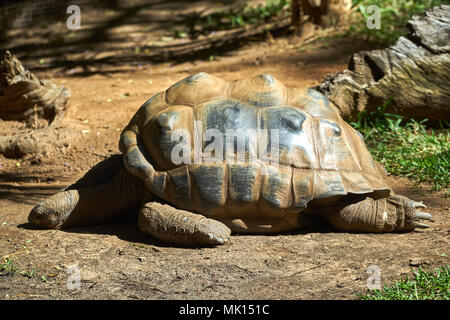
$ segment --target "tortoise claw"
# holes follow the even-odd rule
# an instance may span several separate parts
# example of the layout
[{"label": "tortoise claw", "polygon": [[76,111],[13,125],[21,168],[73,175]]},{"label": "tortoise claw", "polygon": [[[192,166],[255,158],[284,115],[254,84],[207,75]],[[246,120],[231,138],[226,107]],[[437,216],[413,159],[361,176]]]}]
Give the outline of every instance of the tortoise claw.
[{"label": "tortoise claw", "polygon": [[402,206],[404,211],[404,220],[402,223],[403,225],[396,230],[406,230],[411,231],[415,229],[420,229],[429,228],[430,226],[426,224],[422,223],[422,220],[434,222],[430,213],[420,211],[419,209],[427,207],[423,203],[411,200],[406,197],[397,195],[390,198],[395,201],[397,206]]},{"label": "tortoise claw", "polygon": [[414,212],[413,217],[415,219],[421,219],[426,220],[433,221],[432,219],[432,215],[428,213],[419,211],[415,211],[417,212]]},{"label": "tortoise claw", "polygon": [[421,228],[423,229],[431,227],[429,225],[416,222],[414,224],[415,229],[416,228]]},{"label": "tortoise claw", "polygon": [[426,205],[425,205],[422,203],[414,201],[411,201],[411,206],[414,208],[427,208]]},{"label": "tortoise claw", "polygon": [[420,208],[427,208],[424,204],[413,201],[412,201],[411,205],[414,209],[412,215],[414,228],[422,229],[429,228],[430,226],[426,224],[419,222],[420,220],[424,220],[434,222],[433,218],[432,220],[432,215],[426,212],[423,212],[415,209]]}]

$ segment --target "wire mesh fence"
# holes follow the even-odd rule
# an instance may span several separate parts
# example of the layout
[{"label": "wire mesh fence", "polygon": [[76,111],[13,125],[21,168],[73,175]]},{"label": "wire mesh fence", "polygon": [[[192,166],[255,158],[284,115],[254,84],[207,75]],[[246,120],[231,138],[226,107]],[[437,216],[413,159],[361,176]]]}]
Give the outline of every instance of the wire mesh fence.
[{"label": "wire mesh fence", "polygon": [[106,6],[114,6],[117,1],[95,0],[0,0],[0,37],[5,35],[9,31],[18,29],[29,28],[35,26],[39,26],[60,21],[64,24],[68,16],[67,9],[70,5],[77,5],[84,9],[89,7]]}]

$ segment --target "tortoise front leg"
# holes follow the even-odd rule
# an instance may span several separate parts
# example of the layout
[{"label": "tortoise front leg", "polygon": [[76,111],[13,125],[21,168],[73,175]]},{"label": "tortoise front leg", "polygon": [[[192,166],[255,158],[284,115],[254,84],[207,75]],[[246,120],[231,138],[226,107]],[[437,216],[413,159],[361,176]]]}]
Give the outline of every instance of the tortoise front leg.
[{"label": "tortoise front leg", "polygon": [[344,231],[363,232],[384,232],[407,231],[412,231],[416,228],[428,228],[429,226],[418,221],[421,219],[428,220],[432,220],[432,216],[427,213],[419,211],[418,208],[427,208],[422,204],[409,199],[403,196],[396,195],[377,200],[370,198],[354,203],[338,203],[324,209],[322,213],[329,222],[336,228]]},{"label": "tortoise front leg", "polygon": [[147,202],[141,209],[139,213],[138,224],[139,228],[144,232],[166,242],[174,243],[184,245],[213,245],[226,244],[229,240],[231,230],[224,224],[216,220],[207,218],[202,215],[193,213],[186,211],[177,209],[169,205],[164,205],[157,202]]},{"label": "tortoise front leg", "polygon": [[83,225],[105,221],[113,217],[132,211],[137,212],[140,205],[147,195],[146,189],[138,178],[129,173],[123,164],[122,160],[122,156],[113,156],[101,162],[91,169],[80,179],[75,183],[64,190],[49,197],[36,205],[29,214],[28,221],[33,225],[40,228],[50,229],[71,226]]}]

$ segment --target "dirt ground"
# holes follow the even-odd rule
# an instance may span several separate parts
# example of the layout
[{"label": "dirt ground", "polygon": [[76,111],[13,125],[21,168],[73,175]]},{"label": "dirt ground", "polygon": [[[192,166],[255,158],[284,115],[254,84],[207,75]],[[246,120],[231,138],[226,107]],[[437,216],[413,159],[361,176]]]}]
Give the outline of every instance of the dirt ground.
[{"label": "dirt ground", "polygon": [[[417,188],[405,178],[390,177],[389,181],[395,192],[425,203],[434,219],[431,228],[410,233],[392,234],[354,234],[339,232],[325,226],[303,232],[269,236],[255,235],[234,235],[228,245],[210,248],[185,248],[164,244],[140,232],[137,226],[137,218],[125,218],[108,223],[63,230],[33,230],[27,223],[28,213],[37,202],[78,179],[91,167],[111,154],[118,153],[118,138],[121,131],[141,104],[151,96],[190,74],[202,71],[230,80],[255,76],[261,73],[272,74],[288,86],[314,86],[320,83],[326,74],[345,69],[351,53],[365,48],[365,44],[340,41],[319,42],[305,50],[298,50],[300,38],[282,36],[262,41],[247,41],[231,52],[205,59],[192,59],[180,63],[165,62],[112,65],[85,69],[35,69],[37,75],[69,88],[72,93],[64,125],[80,129],[82,137],[48,154],[29,155],[20,159],[10,159],[0,156],[0,255],[2,259],[15,258],[15,264],[20,272],[28,272],[29,276],[0,272],[0,299],[357,299],[356,294],[366,292],[368,276],[366,271],[372,264],[380,268],[382,284],[399,279],[418,266],[430,269],[450,263],[449,228],[450,201],[441,193],[431,192],[428,186]],[[67,286],[69,266],[77,265],[81,273],[81,288],[72,290]]]}]

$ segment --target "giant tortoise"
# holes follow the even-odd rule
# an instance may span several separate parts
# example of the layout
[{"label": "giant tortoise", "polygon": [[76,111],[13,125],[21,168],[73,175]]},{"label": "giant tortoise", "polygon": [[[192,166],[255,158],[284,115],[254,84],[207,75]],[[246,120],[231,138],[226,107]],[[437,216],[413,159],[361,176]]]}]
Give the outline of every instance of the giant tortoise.
[{"label": "giant tortoise", "polygon": [[95,166],[73,185],[37,204],[29,214],[29,223],[41,228],[57,228],[101,222],[122,214],[139,212],[138,225],[142,231],[164,241],[185,245],[212,245],[228,243],[231,233],[279,233],[304,227],[312,216],[321,216],[337,229],[352,232],[385,232],[408,231],[429,226],[421,223],[420,219],[431,220],[430,214],[418,210],[425,205],[393,193],[385,181],[386,174],[382,166],[374,161],[365,146],[362,136],[341,118],[336,108],[320,93],[311,89],[286,87],[271,75],[263,74],[253,78],[229,82],[206,73],[198,73],[181,80],[166,90],[155,95],[142,105],[121,134],[119,144],[121,155],[115,155]]}]

